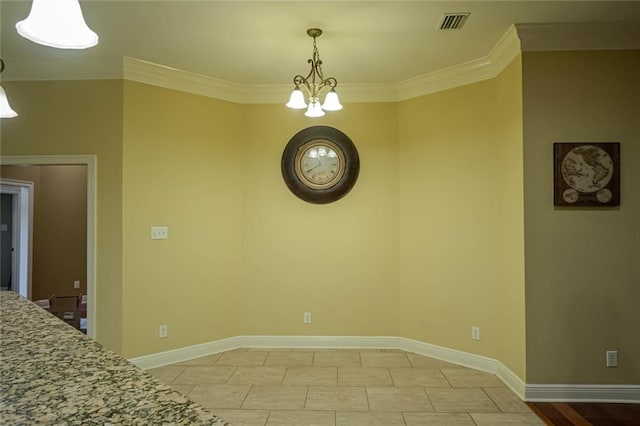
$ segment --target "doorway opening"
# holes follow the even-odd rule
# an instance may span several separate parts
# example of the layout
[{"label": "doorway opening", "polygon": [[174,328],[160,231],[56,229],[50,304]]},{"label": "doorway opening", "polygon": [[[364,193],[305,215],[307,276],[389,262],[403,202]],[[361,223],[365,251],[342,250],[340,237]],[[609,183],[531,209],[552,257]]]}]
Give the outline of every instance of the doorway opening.
[{"label": "doorway opening", "polygon": [[[34,166],[59,165],[86,166],[86,297],[87,323],[86,332],[89,337],[95,338],[96,306],[97,302],[96,285],[96,178],[96,155],[76,155],[62,156],[55,155],[51,156],[2,156],[2,166]],[[30,289],[26,296],[12,285],[13,290],[28,298],[32,298]],[[30,252],[26,257],[28,267],[31,261],[32,256]],[[25,275],[31,280],[31,274],[27,266]],[[33,228],[31,223],[31,232]]]},{"label": "doorway opening", "polygon": [[0,179],[0,191],[2,195],[0,232],[1,242],[0,253],[2,257],[0,270],[2,290],[14,290],[26,298],[31,298],[31,271],[33,214],[33,183],[9,179]]}]

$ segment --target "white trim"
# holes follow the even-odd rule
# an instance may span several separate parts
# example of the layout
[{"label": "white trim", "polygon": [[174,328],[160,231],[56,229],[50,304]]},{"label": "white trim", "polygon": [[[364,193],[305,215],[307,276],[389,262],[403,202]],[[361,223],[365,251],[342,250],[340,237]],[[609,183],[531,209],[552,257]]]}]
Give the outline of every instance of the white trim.
[{"label": "white trim", "polygon": [[600,402],[613,402],[636,403],[640,402],[640,385],[537,385],[527,384],[504,364],[496,359],[452,349],[402,337],[384,336],[236,336],[220,340],[149,355],[132,358],[128,360],[142,369],[150,369],[239,348],[311,348],[376,349],[399,349],[494,374],[522,400],[531,401]]},{"label": "white trim", "polygon": [[399,349],[494,374],[516,393],[520,398],[524,398],[524,383],[519,377],[500,362],[494,359],[474,354],[451,349],[406,338],[389,336],[237,336],[229,338],[149,355],[128,359],[139,367],[145,369],[155,368],[204,356],[244,347],[259,348],[327,348],[360,349]]},{"label": "white trim", "polygon": [[225,339],[130,359],[135,364],[144,368],[154,368],[203,356],[243,347],[260,348],[332,348],[355,349],[399,349],[418,354],[427,356],[489,373],[495,374],[500,370],[509,370],[503,365],[494,359],[401,337],[385,336],[236,336]]},{"label": "white trim", "polygon": [[[338,88],[343,103],[368,102],[397,102],[489,79],[494,78],[522,51],[620,49],[640,49],[640,28],[633,22],[610,23],[534,24],[512,24],[487,55],[470,61],[394,83],[366,84],[341,83]],[[8,81],[17,80],[47,80],[124,79],[242,104],[284,103],[291,89],[291,84],[271,85],[243,85],[129,57],[116,58],[97,58],[73,62],[52,60],[37,60],[17,58],[9,58],[13,65],[4,79]]]},{"label": "white trim", "polygon": [[[520,52],[520,40],[513,24],[487,55],[474,60],[396,83],[380,84],[340,84],[339,91],[343,102],[351,103],[360,102],[395,102],[421,96],[496,77]],[[125,79],[242,104],[284,103],[292,85],[242,85],[157,64],[128,57],[123,57],[123,75]]]},{"label": "white trim", "polygon": [[151,369],[200,357],[214,354],[235,349],[243,346],[240,344],[241,337],[239,336],[229,338],[162,352],[133,358],[128,359],[130,362],[143,369]]},{"label": "white trim", "polygon": [[497,361],[494,359],[466,352],[456,350],[423,342],[405,338],[399,338],[404,341],[401,349],[456,364],[493,374],[497,372]]},{"label": "white trim", "polygon": [[31,300],[32,292],[32,267],[33,225],[34,183],[17,180],[0,178],[1,188],[1,192],[11,194],[15,197],[12,208],[13,223],[12,228],[12,243],[14,250],[12,253],[12,272],[15,276],[18,287],[18,293],[24,297]]},{"label": "white trim", "polygon": [[123,57],[123,75],[124,79],[195,94],[233,102],[238,102],[241,97],[241,85],[215,78],[193,73],[162,65],[129,57]]},{"label": "white trim", "polygon": [[525,395],[526,383],[522,379],[506,366],[498,360],[497,362],[497,370],[495,373],[498,378],[508,387],[522,400],[526,400]]},{"label": "white trim", "polygon": [[278,348],[332,348],[355,349],[372,349],[376,348],[395,349],[400,349],[402,345],[400,338],[388,336],[240,336],[243,347]]},{"label": "white trim", "polygon": [[[288,95],[292,89],[292,84],[280,85],[241,85],[228,81],[214,78],[128,57],[123,57],[124,79],[227,101],[243,104],[262,104],[285,103]],[[340,96],[350,102],[384,102],[397,100],[397,90],[395,84],[340,84]]]},{"label": "white trim", "polygon": [[431,344],[406,338],[396,338],[401,340],[400,348],[407,351],[434,358],[471,368],[489,373],[494,374],[510,388],[519,398],[524,399],[525,393],[525,382],[505,365],[499,361],[495,359]]},{"label": "white trim", "polygon": [[398,100],[405,100],[489,79],[494,78],[520,54],[520,41],[514,25],[512,25],[486,56],[464,63],[426,74],[397,83]]},{"label": "white trim", "polygon": [[620,403],[640,403],[640,385],[591,385],[587,384],[583,385],[553,384],[526,384],[525,398],[527,401],[540,402],[552,402],[556,401],[571,402],[597,402]]},{"label": "white trim", "polygon": [[2,156],[0,160],[2,165],[59,165],[82,164],[87,166],[87,300],[87,318],[88,322],[87,335],[95,339],[96,321],[96,300],[97,296],[96,287],[96,255],[97,231],[96,227],[97,215],[97,159],[95,155],[44,155],[40,156],[36,155],[32,156]]},{"label": "white trim", "polygon": [[[74,64],[70,68],[67,63],[35,61],[30,59],[12,58],[12,70],[4,80],[70,80],[123,78],[123,79],[241,104],[270,104],[284,103],[292,89],[291,84],[267,85],[244,85],[190,72],[130,57],[122,57],[120,69],[120,58],[83,60],[82,64]],[[372,102],[396,102],[496,77],[520,52],[520,43],[514,26],[511,26],[487,55],[471,61],[395,83],[340,83],[338,89],[343,103]]]}]

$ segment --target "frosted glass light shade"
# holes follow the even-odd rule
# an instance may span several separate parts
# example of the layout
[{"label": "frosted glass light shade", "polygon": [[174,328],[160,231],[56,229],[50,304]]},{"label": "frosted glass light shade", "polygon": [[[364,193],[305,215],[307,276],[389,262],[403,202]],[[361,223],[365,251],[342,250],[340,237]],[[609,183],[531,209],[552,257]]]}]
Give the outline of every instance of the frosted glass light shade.
[{"label": "frosted glass light shade", "polygon": [[297,86],[292,92],[289,100],[286,106],[293,109],[303,109],[307,107],[302,90]]},{"label": "frosted glass light shade", "polygon": [[0,85],[0,118],[12,118],[17,116],[18,114],[13,110],[9,104],[6,94],[3,88]]},{"label": "frosted glass light shade", "polygon": [[321,117],[325,115],[325,113],[322,109],[320,104],[317,98],[313,98],[310,102],[307,110],[304,115],[308,117],[312,117],[313,118],[317,117]]},{"label": "frosted glass light shade", "polygon": [[16,24],[17,32],[23,37],[41,45],[64,49],[83,49],[95,46],[98,42],[98,36],[86,25],[78,0],[33,0],[31,10],[27,18]]},{"label": "frosted glass light shade", "polygon": [[333,89],[327,93],[324,104],[322,105],[322,109],[328,111],[337,111],[342,109],[344,107],[340,103],[337,93]]}]

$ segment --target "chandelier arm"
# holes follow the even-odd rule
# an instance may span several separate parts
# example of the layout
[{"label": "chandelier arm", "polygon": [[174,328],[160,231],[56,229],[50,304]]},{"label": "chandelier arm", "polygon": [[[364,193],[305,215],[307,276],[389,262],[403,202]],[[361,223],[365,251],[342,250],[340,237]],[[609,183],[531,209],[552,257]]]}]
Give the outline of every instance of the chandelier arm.
[{"label": "chandelier arm", "polygon": [[310,96],[313,91],[308,81],[308,77],[306,78],[301,75],[296,75],[293,80],[295,85],[295,86],[299,88],[301,86],[305,87],[305,88]]},{"label": "chandelier arm", "polygon": [[324,80],[326,86],[327,84],[331,89],[335,89],[335,88],[337,85],[338,84],[336,79],[333,77],[328,77],[328,78]]},{"label": "chandelier arm", "polygon": [[315,59],[315,53],[314,58],[307,61],[310,65],[310,69],[309,73],[306,78],[307,81],[310,88],[311,96],[315,98],[317,91],[316,81],[317,77],[317,63]]}]

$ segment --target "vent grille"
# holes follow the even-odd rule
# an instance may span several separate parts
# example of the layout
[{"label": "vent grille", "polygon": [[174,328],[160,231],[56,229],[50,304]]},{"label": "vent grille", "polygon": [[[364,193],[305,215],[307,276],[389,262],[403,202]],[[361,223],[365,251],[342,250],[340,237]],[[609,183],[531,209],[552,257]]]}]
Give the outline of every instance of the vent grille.
[{"label": "vent grille", "polygon": [[438,30],[446,30],[461,29],[469,17],[470,13],[445,13],[442,18],[439,25]]}]

